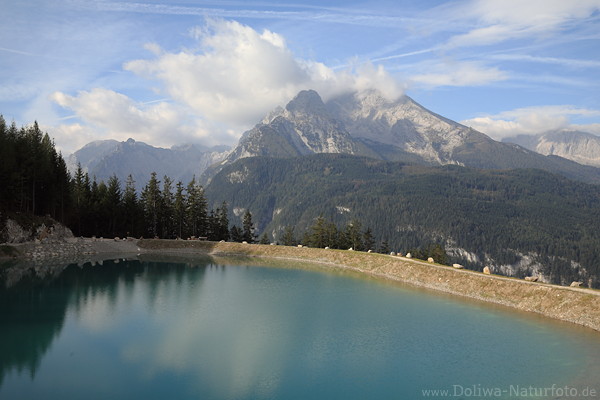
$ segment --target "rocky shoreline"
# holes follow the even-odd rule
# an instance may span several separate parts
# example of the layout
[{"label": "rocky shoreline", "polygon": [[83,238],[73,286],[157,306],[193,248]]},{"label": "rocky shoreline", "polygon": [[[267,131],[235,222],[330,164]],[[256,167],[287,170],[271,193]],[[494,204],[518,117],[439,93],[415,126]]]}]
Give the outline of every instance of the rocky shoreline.
[{"label": "rocky shoreline", "polygon": [[42,274],[51,272],[53,265],[72,263],[100,262],[104,260],[125,258],[142,259],[164,256],[179,257],[191,257],[201,255],[217,257],[235,256],[258,257],[315,263],[324,269],[349,270],[377,278],[401,282],[411,285],[505,306],[580,325],[600,331],[600,291],[588,289],[566,287],[487,274],[394,256],[361,252],[222,242],[167,240],[140,240],[72,238],[59,243],[31,243],[15,245],[22,254],[22,261]]}]

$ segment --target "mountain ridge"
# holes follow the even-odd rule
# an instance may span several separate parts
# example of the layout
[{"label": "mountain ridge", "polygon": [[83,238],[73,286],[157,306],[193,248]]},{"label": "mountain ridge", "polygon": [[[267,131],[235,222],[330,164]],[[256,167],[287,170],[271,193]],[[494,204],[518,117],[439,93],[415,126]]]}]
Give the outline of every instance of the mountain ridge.
[{"label": "mountain ridge", "polygon": [[130,173],[136,183],[136,187],[139,191],[150,178],[151,172],[157,172],[159,179],[166,175],[176,182],[180,180],[187,183],[194,177],[199,178],[208,167],[224,158],[230,151],[223,146],[217,146],[210,148],[193,144],[184,144],[165,148],[155,147],[131,138],[125,141],[107,140],[91,142],[74,153],[67,158],[67,166],[72,175],[79,165],[92,178],[106,182],[112,175],[116,175],[120,182],[124,183]]},{"label": "mountain ridge", "polygon": [[255,156],[294,157],[320,153],[341,153],[365,156],[377,159],[411,162],[420,164],[439,165],[454,164],[486,169],[537,168],[565,176],[571,179],[600,184],[600,169],[581,165],[573,161],[552,155],[546,156],[514,144],[498,142],[482,133],[430,111],[406,95],[394,100],[387,99],[375,90],[344,94],[324,102],[315,90],[300,91],[285,107],[278,107],[269,113],[254,127],[243,134],[238,144],[222,162],[207,169],[202,179],[207,182],[224,166],[242,158]]},{"label": "mountain ridge", "polygon": [[532,135],[517,135],[501,139],[506,143],[514,143],[526,148],[537,152],[543,155],[553,155],[562,157],[584,165],[596,167],[600,167],[600,137],[587,132],[570,130],[555,130]]}]

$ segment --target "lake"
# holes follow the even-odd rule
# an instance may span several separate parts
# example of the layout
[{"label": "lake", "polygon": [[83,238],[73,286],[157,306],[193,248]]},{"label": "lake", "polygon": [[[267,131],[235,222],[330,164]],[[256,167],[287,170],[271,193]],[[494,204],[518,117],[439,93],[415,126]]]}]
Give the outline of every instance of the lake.
[{"label": "lake", "polygon": [[31,271],[18,278],[4,271],[0,300],[0,399],[384,399],[457,398],[600,398],[600,333],[526,313],[349,274],[309,268],[291,268],[283,261],[281,267],[248,265],[242,260],[226,263],[205,257],[184,262],[106,261],[101,265],[70,265],[52,276],[41,278]]}]

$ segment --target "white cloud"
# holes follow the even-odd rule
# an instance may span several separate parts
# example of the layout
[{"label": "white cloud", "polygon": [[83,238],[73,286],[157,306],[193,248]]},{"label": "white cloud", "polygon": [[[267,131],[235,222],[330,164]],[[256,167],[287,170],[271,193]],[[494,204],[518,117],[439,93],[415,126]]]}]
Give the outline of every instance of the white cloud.
[{"label": "white cloud", "polygon": [[413,75],[410,79],[415,82],[429,87],[448,86],[476,86],[485,85],[490,83],[507,79],[509,74],[495,67],[489,67],[482,63],[469,61],[454,62],[450,61],[449,61],[429,67],[425,67],[425,72],[421,74]]},{"label": "white cloud", "polygon": [[249,27],[234,21],[209,20],[204,27],[194,29],[192,33],[199,43],[199,50],[188,49],[175,53],[157,50],[155,46],[149,46],[158,57],[148,60],[137,60],[126,63],[124,68],[144,77],[161,81],[166,95],[187,106],[207,120],[229,125],[241,131],[250,127],[276,106],[285,104],[302,89],[315,89],[325,98],[345,91],[360,90],[375,87],[383,89],[389,97],[398,97],[402,92],[400,85],[381,68],[368,65],[353,69],[336,71],[317,61],[297,59],[287,47],[285,40],[281,35],[267,30],[260,33]]},{"label": "white cloud", "polygon": [[510,61],[533,62],[537,63],[552,64],[573,68],[581,69],[586,68],[600,68],[600,61],[592,60],[575,59],[551,57],[540,57],[523,54],[500,54],[489,57],[496,60]]},{"label": "white cloud", "polygon": [[97,88],[90,91],[79,92],[77,96],[71,96],[57,91],[50,97],[60,106],[74,111],[76,115],[84,124],[61,125],[48,131],[59,133],[60,140],[59,147],[71,151],[75,149],[73,143],[79,144],[90,139],[110,139],[123,140],[130,137],[156,145],[163,146],[169,146],[177,142],[196,141],[208,134],[196,121],[188,117],[182,109],[166,102],[147,104],[137,103],[125,95],[106,89]]},{"label": "white cloud", "polygon": [[448,45],[452,47],[488,45],[515,38],[530,36],[542,36],[563,29],[569,24],[591,16],[600,8],[600,0],[530,0],[526,1],[518,0],[474,0],[455,9],[455,18],[475,21],[477,27],[464,34],[456,35],[449,40]]},{"label": "white cloud", "polygon": [[521,108],[503,112],[498,114],[478,117],[461,121],[462,124],[469,126],[494,138],[498,139],[519,134],[536,134],[552,130],[569,129],[573,129],[585,131],[592,133],[600,133],[600,126],[597,124],[576,124],[572,123],[572,119],[577,117],[584,118],[600,116],[600,110],[592,110],[583,108],[579,108],[571,105],[558,105],[554,106],[542,106]]}]

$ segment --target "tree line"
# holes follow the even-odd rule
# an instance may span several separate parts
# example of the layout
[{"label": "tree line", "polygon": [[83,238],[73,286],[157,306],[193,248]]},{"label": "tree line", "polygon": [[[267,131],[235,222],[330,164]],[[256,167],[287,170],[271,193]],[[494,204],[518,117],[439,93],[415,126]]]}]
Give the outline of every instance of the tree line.
[{"label": "tree line", "polygon": [[[285,226],[281,239],[281,244],[291,246],[301,244],[309,247],[337,249],[351,249],[355,251],[370,251],[388,254],[391,252],[387,239],[377,243],[374,237],[373,230],[369,227],[363,228],[361,221],[355,218],[351,220],[342,227],[337,226],[336,224],[320,215],[315,219],[313,224],[305,231],[301,235],[296,235],[296,226],[290,225]],[[412,257],[425,260],[431,257],[438,263],[446,264],[449,260],[445,249],[443,245],[439,243],[430,243],[424,246],[411,248],[407,251]]]},{"label": "tree line", "polygon": [[0,114],[0,217],[4,219],[7,212],[17,212],[41,215],[50,215],[56,219],[65,220],[69,209],[70,177],[64,160],[61,154],[56,151],[54,144],[47,133],[42,133],[36,121],[32,126],[17,128],[15,123],[8,125]]},{"label": "tree line", "polygon": [[186,186],[180,181],[175,183],[166,175],[161,182],[153,172],[150,179],[138,195],[133,178],[130,174],[123,187],[115,174],[106,182],[93,180],[79,165],[72,180],[73,203],[70,228],[78,235],[87,236],[123,236],[173,238],[206,238],[210,240],[228,240],[230,236],[227,203],[225,202],[215,209],[208,210],[203,188],[194,178]]}]

